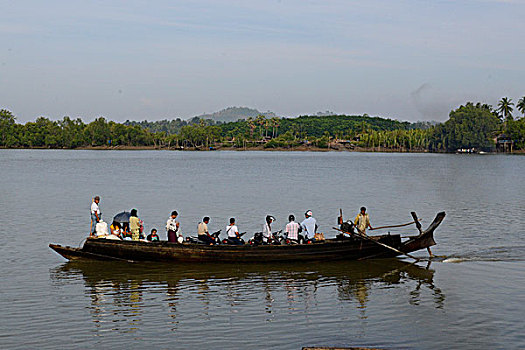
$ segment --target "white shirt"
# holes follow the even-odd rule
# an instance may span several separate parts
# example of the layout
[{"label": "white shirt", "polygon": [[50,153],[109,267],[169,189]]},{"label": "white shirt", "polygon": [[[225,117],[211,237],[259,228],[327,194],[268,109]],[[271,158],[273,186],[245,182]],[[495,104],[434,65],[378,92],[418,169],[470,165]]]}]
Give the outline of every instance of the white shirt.
[{"label": "white shirt", "polygon": [[206,223],[202,222],[201,221],[198,225],[198,235],[206,235],[208,232],[208,228]]},{"label": "white shirt", "polygon": [[170,217],[167,221],[166,226],[166,230],[168,231],[170,230],[176,232],[178,231],[178,229],[176,225],[176,218],[174,219]]},{"label": "white shirt", "polygon": [[227,232],[229,238],[233,238],[237,237],[238,229],[236,225],[231,225],[233,226],[228,225],[226,228],[226,232]]},{"label": "white shirt", "polygon": [[99,207],[96,202],[93,201],[91,205],[91,214],[95,214],[95,213],[99,215],[100,215],[100,211]]},{"label": "white shirt", "polygon": [[315,234],[316,220],[316,219],[312,217],[309,217],[307,218],[301,222],[301,226],[305,232],[305,236],[308,238],[313,238]]},{"label": "white shirt", "polygon": [[300,225],[296,222],[294,221],[290,221],[286,226],[285,230],[289,239],[298,239],[298,234]]},{"label": "white shirt", "polygon": [[268,241],[271,237],[272,236],[271,231],[271,227],[266,221],[263,225],[263,230],[262,232],[263,236],[263,240],[264,242],[268,242]]}]

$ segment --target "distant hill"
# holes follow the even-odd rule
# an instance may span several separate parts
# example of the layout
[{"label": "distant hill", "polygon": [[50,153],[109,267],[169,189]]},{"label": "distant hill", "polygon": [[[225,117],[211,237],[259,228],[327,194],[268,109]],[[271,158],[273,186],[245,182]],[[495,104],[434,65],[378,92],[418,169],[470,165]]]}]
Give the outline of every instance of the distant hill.
[{"label": "distant hill", "polygon": [[255,117],[259,115],[263,115],[267,118],[278,117],[276,114],[270,111],[265,112],[261,112],[256,109],[245,107],[230,107],[214,113],[208,114],[203,114],[195,117],[201,119],[210,119],[216,122],[218,121],[225,122],[232,122],[236,121],[240,119],[246,119],[250,117]]}]

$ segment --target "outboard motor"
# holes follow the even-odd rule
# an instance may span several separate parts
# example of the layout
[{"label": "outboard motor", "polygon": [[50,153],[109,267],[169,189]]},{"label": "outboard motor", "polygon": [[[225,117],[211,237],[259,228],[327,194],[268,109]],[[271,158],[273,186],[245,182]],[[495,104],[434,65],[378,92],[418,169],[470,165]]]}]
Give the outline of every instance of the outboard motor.
[{"label": "outboard motor", "polygon": [[281,245],[285,242],[285,238],[281,235],[282,231],[281,229],[280,231],[274,232],[272,234],[272,240],[271,244],[276,245]]},{"label": "outboard motor", "polygon": [[252,245],[261,245],[263,242],[263,236],[262,232],[256,232],[251,240],[249,240],[249,244]]},{"label": "outboard motor", "polygon": [[242,236],[247,233],[245,232],[241,232],[243,233],[239,233],[238,238],[234,238],[228,237],[227,238],[222,240],[221,242],[222,244],[237,245],[244,245],[245,243],[244,239],[242,239]]},{"label": "outboard motor", "polygon": [[348,233],[353,234],[355,234],[355,227],[352,221],[346,221],[348,222],[343,222],[340,227],[341,230]]}]

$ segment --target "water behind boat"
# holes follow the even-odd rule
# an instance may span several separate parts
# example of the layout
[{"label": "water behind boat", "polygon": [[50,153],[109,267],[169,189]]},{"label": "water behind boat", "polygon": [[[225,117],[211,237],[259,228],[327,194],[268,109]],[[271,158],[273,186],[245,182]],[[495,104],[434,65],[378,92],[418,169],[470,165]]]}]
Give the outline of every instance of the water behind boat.
[{"label": "water behind boat", "polygon": [[[525,232],[525,157],[420,154],[253,152],[60,151],[0,150],[0,203],[2,235],[0,347],[5,348],[207,348],[261,348],[298,349],[302,346],[362,346],[398,349],[449,348],[482,349],[524,349],[525,339],[522,329],[525,300],[525,245],[521,239]],[[276,226],[282,229],[290,212],[299,217],[311,208],[324,235],[332,238],[339,208],[351,219],[363,204],[368,208],[373,226],[410,222],[410,211],[416,210],[426,227],[438,211],[445,210],[448,216],[436,232],[437,245],[432,251],[441,258],[412,265],[407,261],[391,260],[283,265],[169,265],[154,263],[131,264],[108,262],[66,262],[47,247],[50,242],[78,246],[89,230],[89,205],[94,194],[100,194],[103,216],[107,221],[119,211],[137,208],[148,232],[154,226],[165,239],[164,224],[171,210],[177,209],[184,234],[195,234],[198,221],[205,215],[211,216],[210,230],[224,229],[230,216],[236,216],[240,231],[259,231],[266,213],[277,217]],[[415,228],[392,229],[391,233],[416,234]]]}]

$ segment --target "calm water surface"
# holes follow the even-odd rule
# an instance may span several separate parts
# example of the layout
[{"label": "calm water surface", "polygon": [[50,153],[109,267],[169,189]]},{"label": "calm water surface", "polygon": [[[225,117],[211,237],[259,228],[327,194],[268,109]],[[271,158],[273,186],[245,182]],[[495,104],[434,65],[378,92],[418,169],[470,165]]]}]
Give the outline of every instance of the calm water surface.
[{"label": "calm water surface", "polygon": [[[258,348],[297,349],[310,345],[383,347],[393,349],[514,349],[525,348],[524,316],[525,310],[525,245],[521,239],[525,233],[525,157],[406,154],[240,152],[97,151],[58,151],[0,150],[0,218],[1,236],[0,293],[0,348],[112,348],[116,349],[151,348]],[[178,210],[184,235],[193,235],[202,216],[211,216],[210,230],[224,229],[230,216],[236,216],[240,231],[259,231],[266,213],[277,217],[276,226],[283,227],[290,212],[300,216],[310,208],[326,236],[331,237],[339,207],[349,219],[364,205],[369,209],[372,225],[378,226],[408,222],[413,209],[424,219],[423,226],[428,225],[438,211],[445,210],[448,216],[435,234],[438,244],[432,251],[443,258],[414,264],[399,259],[358,262],[275,265],[167,265],[155,263],[67,262],[47,247],[50,242],[79,246],[89,229],[89,207],[93,195],[100,194],[103,216],[108,222],[116,212],[136,207],[148,230],[155,226],[165,239],[164,224],[171,210]],[[391,233],[416,234],[411,226]]]}]

